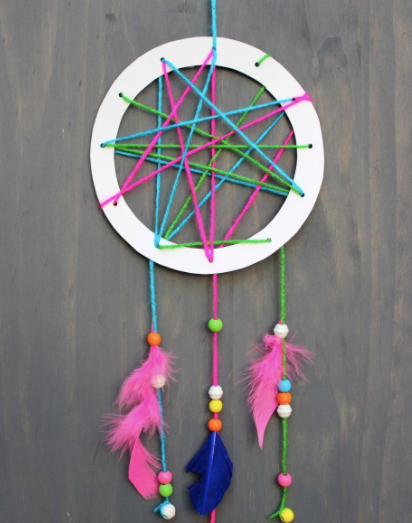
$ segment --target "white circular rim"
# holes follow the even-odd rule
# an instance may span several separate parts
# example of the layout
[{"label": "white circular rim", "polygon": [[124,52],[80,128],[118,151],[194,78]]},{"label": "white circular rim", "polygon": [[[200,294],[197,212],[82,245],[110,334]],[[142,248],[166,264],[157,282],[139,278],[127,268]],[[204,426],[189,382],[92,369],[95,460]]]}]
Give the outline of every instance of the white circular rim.
[{"label": "white circular rim", "polygon": [[[239,244],[214,250],[214,260],[211,264],[206,258],[203,249],[185,248],[159,250],[154,245],[154,233],[139,220],[121,196],[116,207],[110,203],[102,209],[116,231],[139,253],[159,264],[172,269],[193,274],[204,274],[223,273],[245,268],[270,256],[296,234],[308,217],[317,199],[323,179],[324,160],[323,145],[320,123],[312,102],[305,101],[285,110],[294,130],[297,144],[312,143],[312,149],[298,149],[294,180],[303,190],[306,196],[302,197],[291,191],[274,219],[251,238],[256,239],[271,238],[271,243],[254,244]],[[117,136],[122,119],[129,106],[119,95],[121,91],[133,100],[146,87],[163,74],[160,58],[164,57],[171,61],[177,68],[181,68],[201,65],[211,48],[212,41],[211,37],[195,37],[167,43],[151,50],[137,59],[121,73],[112,85],[99,109],[93,129],[90,154],[92,175],[98,199],[101,203],[120,191],[115,166],[114,148],[102,148],[100,144]],[[245,43],[225,38],[217,38],[217,66],[231,69],[250,77],[262,85],[278,100],[303,95],[305,91],[283,66],[270,57],[265,60],[259,68],[255,65],[265,53]]]}]

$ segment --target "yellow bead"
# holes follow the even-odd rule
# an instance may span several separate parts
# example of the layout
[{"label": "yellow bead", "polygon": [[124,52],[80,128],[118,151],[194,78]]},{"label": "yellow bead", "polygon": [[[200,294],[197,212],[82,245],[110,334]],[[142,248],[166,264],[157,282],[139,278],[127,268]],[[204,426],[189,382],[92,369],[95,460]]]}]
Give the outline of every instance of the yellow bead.
[{"label": "yellow bead", "polygon": [[280,518],[283,523],[290,523],[294,521],[294,512],[289,508],[284,508],[280,514]]},{"label": "yellow bead", "polygon": [[209,403],[209,410],[214,413],[219,413],[221,412],[223,408],[223,404],[221,400],[211,400]]}]

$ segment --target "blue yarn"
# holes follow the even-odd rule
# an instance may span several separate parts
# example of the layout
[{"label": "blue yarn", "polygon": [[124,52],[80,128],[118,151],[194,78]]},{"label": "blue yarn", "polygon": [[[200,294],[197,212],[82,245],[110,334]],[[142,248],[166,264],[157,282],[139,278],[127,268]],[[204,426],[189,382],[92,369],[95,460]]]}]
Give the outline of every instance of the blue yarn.
[{"label": "blue yarn", "polygon": [[[182,157],[177,175],[171,192],[169,198],[159,233],[159,238],[161,238],[169,216],[171,208],[176,192],[182,170],[189,148],[194,131],[196,127],[196,123],[194,123],[191,128],[186,142],[186,146],[184,151]],[[213,57],[205,83],[204,87],[203,92],[200,92],[202,96],[201,96],[196,109],[194,120],[197,122],[200,113],[203,106],[203,98],[209,87],[212,76],[214,70],[217,57],[216,52],[214,52]],[[157,244],[158,246],[159,242],[158,240]]]},{"label": "blue yarn", "polygon": [[[149,270],[150,292],[151,309],[152,315],[153,331],[157,333],[157,305],[156,300],[155,277],[155,265],[153,260],[149,260]],[[158,390],[158,398],[160,418],[160,431],[161,453],[162,467],[164,472],[168,471],[167,470],[166,453],[166,436],[164,426],[163,410],[162,397],[162,392],[160,388]]]},{"label": "blue yarn", "polygon": [[[265,137],[276,125],[285,113],[281,113],[256,140],[255,145],[258,145]],[[168,239],[170,241],[186,224],[191,218],[194,214],[194,211],[191,211],[187,217],[180,223],[169,236]],[[245,157],[241,157],[232,167],[229,172],[233,172],[245,161]],[[211,197],[211,191],[209,191],[203,199],[199,203],[199,208],[203,206]],[[219,183],[215,186],[215,191],[219,189],[226,180],[227,182],[228,175],[225,175]],[[246,155],[247,155],[251,152],[251,148],[247,150]]]},{"label": "blue yarn", "polygon": [[153,260],[149,260],[149,273],[150,291],[151,311],[152,315],[153,331],[157,333],[157,307],[156,298],[155,281],[154,264]]},{"label": "blue yarn", "polygon": [[191,87],[193,91],[221,116],[224,121],[240,136],[261,156],[282,176],[303,196],[304,194],[303,190],[278,166],[261,150],[254,144],[252,140],[235,125],[225,114],[221,112],[219,108],[209,100],[210,99],[196,87],[190,80],[167,59],[163,59],[164,62]]},{"label": "blue yarn", "polygon": [[[250,106],[225,112],[218,114],[206,116],[195,119],[180,122],[163,127],[158,123],[158,127],[130,135],[115,138],[102,143],[102,147],[103,147],[109,144],[120,142],[145,136],[152,134],[155,134],[160,131],[167,131],[193,124],[209,121],[213,119],[221,118],[221,114],[228,116],[236,115],[247,111],[249,112],[286,103],[293,101],[293,97],[281,100],[277,100],[253,106]],[[166,118],[159,115],[162,118]]]},{"label": "blue yarn", "polygon": [[169,497],[166,497],[164,501],[159,504],[153,511],[155,513],[160,513],[160,514],[163,518],[163,509],[170,503],[169,501]]},{"label": "blue yarn", "polygon": [[217,17],[216,6],[217,0],[211,0],[211,12],[212,24],[211,24],[213,43],[213,50],[216,51],[217,49]]},{"label": "blue yarn", "polygon": [[158,390],[158,397],[159,407],[161,422],[161,429],[160,433],[161,447],[161,451],[162,467],[164,472],[168,471],[167,470],[166,455],[166,437],[164,428],[163,411],[162,396],[162,392],[160,388]]},{"label": "blue yarn", "polygon": [[[256,185],[249,182],[232,178],[226,175],[215,173],[215,177],[219,179],[226,179],[223,181],[255,189]],[[278,195],[286,197],[289,193],[278,191],[269,187],[261,186],[261,190],[267,192]],[[139,154],[129,153],[125,152],[116,150],[114,154],[139,159],[143,156]],[[158,164],[165,165],[170,162],[161,159],[157,160],[153,158],[147,157],[144,160],[158,165]],[[204,171],[193,167],[191,167],[191,172],[199,174],[203,174]],[[170,168],[179,169],[178,165],[174,164]],[[211,172],[207,172],[207,176],[211,177]]]},{"label": "blue yarn", "polygon": [[[156,185],[155,208],[155,232],[154,236],[155,246],[158,241],[158,230],[160,199],[161,181],[161,177],[162,173],[158,173],[156,176]],[[162,111],[163,82],[163,77],[161,76],[158,80],[158,112]],[[159,136],[158,143],[157,154],[161,154],[162,151],[160,146],[162,142],[161,136]],[[160,128],[162,121],[161,116],[158,114],[157,120],[157,124]],[[159,170],[161,166],[160,158],[157,165]]]}]

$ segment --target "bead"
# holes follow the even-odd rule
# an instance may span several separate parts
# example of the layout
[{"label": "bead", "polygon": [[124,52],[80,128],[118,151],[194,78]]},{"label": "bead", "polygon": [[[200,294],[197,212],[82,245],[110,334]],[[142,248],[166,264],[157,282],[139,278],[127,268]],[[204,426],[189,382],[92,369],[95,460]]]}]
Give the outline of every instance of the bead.
[{"label": "bead", "polygon": [[164,375],[161,374],[157,374],[159,375],[154,376],[151,381],[152,386],[157,389],[163,388],[166,383],[166,379]]},{"label": "bead", "polygon": [[289,487],[292,483],[292,477],[289,473],[285,474],[281,473],[280,475],[279,473],[277,480],[278,480],[278,484],[282,487]]},{"label": "bead", "polygon": [[223,392],[222,388],[218,385],[219,386],[211,386],[208,391],[209,397],[213,400],[219,400],[223,396]]},{"label": "bead", "polygon": [[211,400],[209,403],[209,410],[214,413],[219,413],[221,412],[223,408],[223,404],[221,400]]},{"label": "bead", "polygon": [[169,471],[160,471],[157,477],[160,484],[166,484],[171,483],[172,479],[173,481],[173,476],[171,472]]},{"label": "bead", "polygon": [[279,405],[277,409],[277,414],[282,418],[289,418],[292,412],[292,409],[290,405]]},{"label": "bead", "polygon": [[289,392],[291,389],[291,382],[288,380],[290,379],[282,379],[278,381],[277,386],[279,392]]},{"label": "bead", "polygon": [[171,496],[173,492],[173,488],[171,484],[169,483],[165,484],[161,484],[159,487],[159,491],[160,495],[164,497],[168,497]]},{"label": "bead", "polygon": [[174,518],[176,514],[176,508],[171,503],[167,503],[161,510],[161,514],[164,519],[169,520]]},{"label": "bead", "polygon": [[287,405],[291,403],[292,401],[292,395],[289,393],[291,392],[279,392],[277,395],[277,399],[279,404],[282,405]]},{"label": "bead", "polygon": [[280,518],[283,523],[292,523],[294,520],[294,515],[293,511],[289,508],[285,508],[281,511],[280,516]]},{"label": "bead", "polygon": [[208,323],[208,327],[211,332],[219,332],[221,331],[223,327],[223,323],[221,319],[217,318],[216,319],[212,318],[213,319],[210,319]]},{"label": "bead", "polygon": [[219,432],[222,428],[222,423],[220,419],[213,419],[215,418],[208,420],[208,429],[212,432]]},{"label": "bead", "polygon": [[286,338],[289,332],[289,330],[286,324],[282,323],[278,323],[274,328],[273,331],[276,336],[283,339]]},{"label": "bead", "polygon": [[159,346],[161,342],[161,338],[160,334],[154,332],[150,332],[147,337],[147,341],[150,346]]}]

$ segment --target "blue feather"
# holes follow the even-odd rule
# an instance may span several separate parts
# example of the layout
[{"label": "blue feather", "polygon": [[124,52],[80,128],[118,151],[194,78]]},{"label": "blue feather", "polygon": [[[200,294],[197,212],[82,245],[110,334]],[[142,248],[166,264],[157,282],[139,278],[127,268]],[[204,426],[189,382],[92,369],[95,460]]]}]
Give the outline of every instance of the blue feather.
[{"label": "blue feather", "polygon": [[202,476],[198,481],[189,487],[189,494],[192,502],[197,512],[202,515],[210,514],[219,504],[230,485],[233,469],[233,465],[229,457],[225,447],[220,437],[217,432],[210,432],[209,436],[202,448],[192,459],[186,467],[186,472],[192,471]]}]

